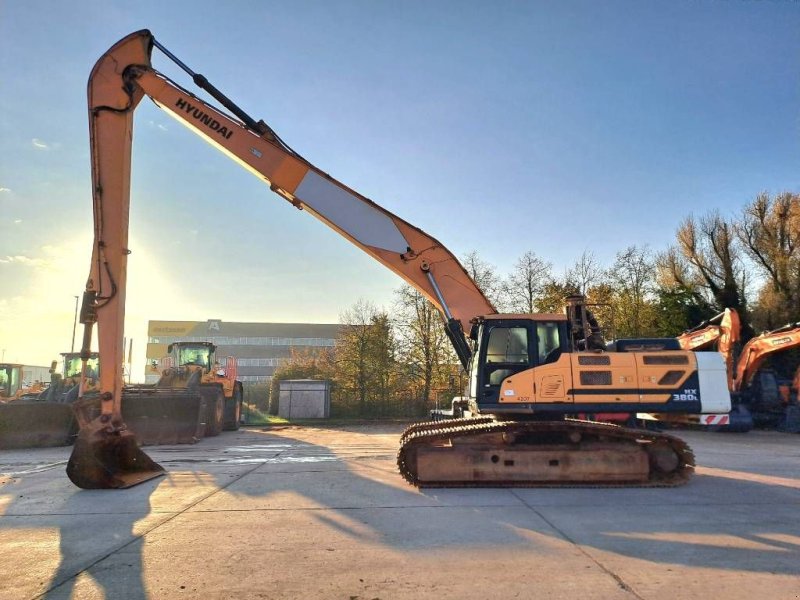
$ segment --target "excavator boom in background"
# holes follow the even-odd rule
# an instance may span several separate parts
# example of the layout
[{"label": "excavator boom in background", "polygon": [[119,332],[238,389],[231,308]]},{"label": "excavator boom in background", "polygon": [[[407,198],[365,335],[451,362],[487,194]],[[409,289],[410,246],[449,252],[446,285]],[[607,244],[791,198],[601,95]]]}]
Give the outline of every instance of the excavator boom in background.
[{"label": "excavator boom in background", "polygon": [[724,311],[688,330],[679,336],[677,338],[682,349],[694,351],[713,347],[722,355],[726,365],[729,389],[733,389],[733,381],[735,361],[734,351],[741,338],[741,328],[739,315],[735,309],[725,308]]},{"label": "excavator boom in background", "polygon": [[[251,118],[203,77],[192,71],[144,30],[128,35],[102,56],[93,69],[88,85],[95,231],[91,267],[80,313],[84,330],[82,355],[90,355],[93,325],[97,325],[100,358],[104,364],[122,364],[130,188],[130,162],[134,108],[145,96],[265,182],[277,195],[323,222],[412,285],[442,312],[446,333],[470,378],[465,395],[468,414],[481,416],[444,425],[437,423],[412,426],[401,439],[398,463],[404,478],[417,485],[673,485],[687,480],[693,465],[692,453],[682,441],[669,435],[565,419],[566,415],[591,412],[646,412],[676,415],[726,412],[731,408],[721,357],[681,351],[605,352],[590,313],[577,301],[567,314],[499,314],[452,253],[436,239],[321,171],[289,147],[266,123]],[[127,487],[163,472],[139,448],[122,420],[123,387],[121,373],[106,368],[100,378],[100,417],[85,419],[66,472],[80,487]],[[195,84],[224,106],[224,110],[210,105],[152,68],[149,55],[155,46],[190,75]]]}]

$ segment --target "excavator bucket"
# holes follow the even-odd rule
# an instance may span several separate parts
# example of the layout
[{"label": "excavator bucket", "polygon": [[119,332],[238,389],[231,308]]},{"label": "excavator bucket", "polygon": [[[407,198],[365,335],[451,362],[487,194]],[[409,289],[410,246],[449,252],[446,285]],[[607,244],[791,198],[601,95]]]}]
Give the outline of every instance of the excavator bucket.
[{"label": "excavator bucket", "polygon": [[128,431],[110,432],[101,424],[93,425],[89,427],[81,429],[67,465],[67,475],[73,483],[82,489],[112,489],[127,488],[164,474],[165,470],[140,449],[133,433]]},{"label": "excavator bucket", "polygon": [[67,475],[74,484],[83,489],[114,489],[127,488],[164,474],[165,470],[141,450],[134,434],[118,419],[114,420],[112,415],[99,415],[94,418],[89,417],[99,412],[99,401],[95,399],[77,400],[72,406],[81,427],[66,469]]}]

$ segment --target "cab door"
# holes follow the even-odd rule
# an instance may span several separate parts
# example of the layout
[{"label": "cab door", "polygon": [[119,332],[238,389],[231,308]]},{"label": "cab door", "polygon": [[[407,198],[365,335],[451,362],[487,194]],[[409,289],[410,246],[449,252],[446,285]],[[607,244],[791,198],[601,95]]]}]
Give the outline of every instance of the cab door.
[{"label": "cab door", "polygon": [[572,371],[570,358],[571,354],[566,351],[566,330],[563,322],[553,321],[536,321],[536,363],[537,367],[534,371],[534,395],[536,404],[561,404],[572,403],[574,399],[571,392],[572,386]]},{"label": "cab door", "polygon": [[[572,387],[572,371],[570,357],[566,343],[566,326],[564,321],[531,321],[522,326],[507,328],[502,335],[496,328],[490,335],[486,354],[484,395],[485,403],[498,402],[504,404],[568,404],[573,402]],[[527,361],[523,360],[523,354],[517,349],[527,345]]]},{"label": "cab door", "polygon": [[484,335],[488,336],[484,351],[480,387],[477,394],[478,404],[497,404],[500,400],[500,388],[503,381],[515,374],[531,367],[530,345],[531,333],[524,323],[517,324],[491,323],[484,324]]}]

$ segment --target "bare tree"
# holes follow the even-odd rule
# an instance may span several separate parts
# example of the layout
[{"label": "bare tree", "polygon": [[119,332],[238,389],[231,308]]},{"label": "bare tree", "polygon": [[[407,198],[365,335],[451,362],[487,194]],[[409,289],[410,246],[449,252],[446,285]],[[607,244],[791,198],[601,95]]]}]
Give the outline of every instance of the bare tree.
[{"label": "bare tree", "polygon": [[546,284],[552,279],[552,264],[544,260],[531,251],[527,251],[517,261],[504,286],[505,304],[508,310],[512,312],[533,313],[542,309],[541,303]]},{"label": "bare tree", "polygon": [[765,313],[765,326],[770,327],[800,318],[800,194],[784,193],[771,198],[765,193],[761,193],[746,207],[737,226],[736,232],[745,252],[766,280],[765,288],[759,294],[759,312]]},{"label": "bare tree", "polygon": [[395,368],[394,345],[393,334],[388,314],[366,301],[361,300],[340,316],[342,324],[335,348],[337,371],[337,379],[344,391],[355,396],[358,412],[363,415],[374,412],[388,401],[391,376]]},{"label": "bare tree", "polygon": [[479,288],[494,306],[499,308],[502,304],[502,300],[503,284],[495,266],[483,260],[475,249],[460,257],[460,261],[467,272]]},{"label": "bare tree", "polygon": [[584,250],[582,254],[571,268],[567,269],[565,276],[565,280],[576,287],[579,294],[586,295],[590,287],[600,284],[604,278],[605,272],[592,252],[588,250]]},{"label": "bare tree", "polygon": [[612,284],[615,321],[617,337],[638,337],[649,334],[655,320],[654,307],[648,300],[652,293],[656,268],[652,255],[648,247],[631,246],[616,254],[616,260],[609,273],[609,278]]},{"label": "bare tree", "polygon": [[444,378],[452,371],[452,366],[458,362],[452,350],[444,329],[440,313],[424,296],[410,286],[406,285],[396,291],[396,315],[395,320],[402,360],[409,368],[411,378],[419,387],[415,386],[423,404],[432,399],[432,394],[435,389],[443,386]]},{"label": "bare tree", "polygon": [[751,332],[746,310],[746,293],[747,278],[740,250],[737,245],[736,227],[734,223],[725,219],[717,212],[713,212],[698,220],[691,216],[682,222],[676,233],[677,246],[662,256],[661,265],[666,270],[680,288],[690,290],[704,298],[718,310],[729,308],[736,309],[742,319],[743,331],[747,337]]}]

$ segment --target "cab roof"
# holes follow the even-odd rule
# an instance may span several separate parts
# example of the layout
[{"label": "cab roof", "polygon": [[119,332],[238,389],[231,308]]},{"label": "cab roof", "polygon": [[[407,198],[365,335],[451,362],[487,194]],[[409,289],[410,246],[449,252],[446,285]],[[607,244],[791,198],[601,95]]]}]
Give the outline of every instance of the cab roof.
[{"label": "cab roof", "polygon": [[536,313],[532,314],[528,313],[499,313],[497,314],[486,315],[481,318],[484,320],[493,320],[510,319],[536,321],[552,321],[567,322],[567,315],[560,313]]}]

